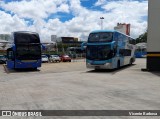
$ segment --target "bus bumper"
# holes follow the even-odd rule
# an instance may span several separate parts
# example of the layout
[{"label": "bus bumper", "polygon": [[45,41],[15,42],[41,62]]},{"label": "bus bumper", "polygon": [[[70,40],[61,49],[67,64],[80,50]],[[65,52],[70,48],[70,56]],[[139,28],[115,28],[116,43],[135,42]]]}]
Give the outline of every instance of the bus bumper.
[{"label": "bus bumper", "polygon": [[24,61],[20,61],[17,60],[16,64],[15,62],[15,68],[19,69],[32,68],[36,68],[41,67],[41,60],[33,61],[35,62],[27,61],[29,62]]},{"label": "bus bumper", "polygon": [[112,67],[111,63],[106,63],[102,65],[95,65],[88,63],[86,63],[86,67],[92,69],[112,69]]}]

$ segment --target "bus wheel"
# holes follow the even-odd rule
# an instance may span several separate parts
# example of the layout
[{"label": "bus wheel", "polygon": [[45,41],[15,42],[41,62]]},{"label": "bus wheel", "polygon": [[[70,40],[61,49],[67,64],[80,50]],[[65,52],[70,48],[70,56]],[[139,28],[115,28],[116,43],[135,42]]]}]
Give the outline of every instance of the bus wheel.
[{"label": "bus wheel", "polygon": [[130,61],[130,65],[134,64],[133,63],[133,59],[131,57]]},{"label": "bus wheel", "polygon": [[33,71],[37,71],[37,66],[36,68],[32,68]]},{"label": "bus wheel", "polygon": [[120,60],[118,60],[117,65],[117,69],[121,68],[120,67]]}]

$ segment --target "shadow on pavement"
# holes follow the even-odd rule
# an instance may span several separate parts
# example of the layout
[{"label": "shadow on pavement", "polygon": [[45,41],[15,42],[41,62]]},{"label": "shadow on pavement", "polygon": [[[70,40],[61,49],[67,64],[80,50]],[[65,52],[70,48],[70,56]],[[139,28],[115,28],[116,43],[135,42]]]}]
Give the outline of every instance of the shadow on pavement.
[{"label": "shadow on pavement", "polygon": [[149,72],[160,77],[160,71],[152,71],[154,72]]},{"label": "shadow on pavement", "polygon": [[41,70],[37,69],[15,69],[15,71],[20,72],[37,72]]},{"label": "shadow on pavement", "polygon": [[37,69],[7,69],[9,70],[5,73],[20,73],[33,72],[39,72],[41,70]]},{"label": "shadow on pavement", "polygon": [[133,64],[131,65],[122,66],[121,68],[117,69],[104,69],[94,70],[88,71],[85,73],[110,73],[114,74],[121,71],[133,66],[137,64]]},{"label": "shadow on pavement", "polygon": [[146,68],[142,68],[141,71],[144,72],[148,72],[158,76],[160,76],[160,71],[151,71]]}]

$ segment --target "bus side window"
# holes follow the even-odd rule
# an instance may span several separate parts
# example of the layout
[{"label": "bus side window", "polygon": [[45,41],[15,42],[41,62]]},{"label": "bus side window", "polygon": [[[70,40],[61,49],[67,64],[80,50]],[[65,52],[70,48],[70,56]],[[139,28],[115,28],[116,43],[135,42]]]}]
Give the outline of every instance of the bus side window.
[{"label": "bus side window", "polygon": [[120,49],[120,52],[119,52],[121,56],[131,56],[131,50],[127,49]]},{"label": "bus side window", "polygon": [[119,51],[120,56],[124,56],[124,51],[125,50],[121,49]]}]

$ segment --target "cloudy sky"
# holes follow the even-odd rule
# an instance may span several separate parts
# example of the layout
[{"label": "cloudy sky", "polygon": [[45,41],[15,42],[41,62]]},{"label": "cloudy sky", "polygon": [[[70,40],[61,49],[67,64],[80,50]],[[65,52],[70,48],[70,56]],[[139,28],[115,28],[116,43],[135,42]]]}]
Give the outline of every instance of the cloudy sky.
[{"label": "cloudy sky", "polygon": [[65,36],[71,36],[80,38],[82,40],[86,40],[88,35],[92,30],[96,30],[101,28],[100,21],[100,17],[104,17],[103,24],[103,28],[112,30],[118,22],[123,23],[131,23],[131,36],[135,38],[146,31],[147,27],[148,7],[148,0],[0,0],[0,34],[5,33],[10,33],[14,31],[34,31],[39,33],[42,41],[49,41],[52,34],[53,35],[57,35],[58,37]]}]

